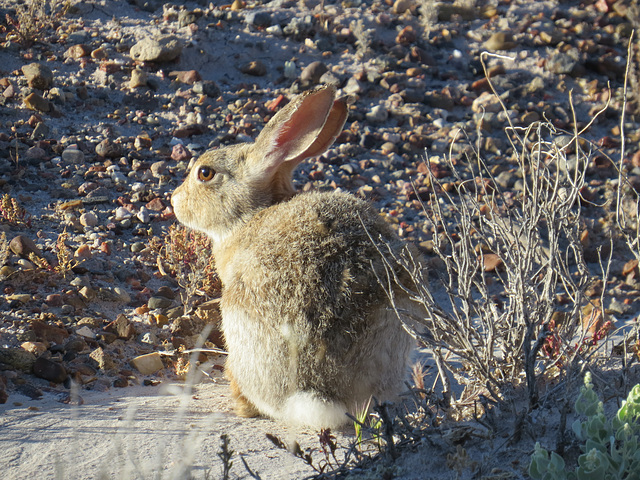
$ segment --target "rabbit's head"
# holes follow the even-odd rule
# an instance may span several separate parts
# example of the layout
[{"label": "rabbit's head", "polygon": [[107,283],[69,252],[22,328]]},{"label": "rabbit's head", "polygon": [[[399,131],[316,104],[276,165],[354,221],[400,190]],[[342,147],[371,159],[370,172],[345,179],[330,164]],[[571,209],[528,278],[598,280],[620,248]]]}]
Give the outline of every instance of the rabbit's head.
[{"label": "rabbit's head", "polygon": [[174,192],[171,201],[179,221],[189,227],[206,233],[215,243],[221,241],[233,232],[234,228],[245,223],[260,210],[289,199],[295,192],[291,182],[293,170],[303,159],[320,155],[329,147],[341,131],[347,116],[347,106],[343,100],[335,99],[335,88],[324,86],[297,96],[271,119],[253,143],[240,144],[207,151],[196,161],[184,182]]}]

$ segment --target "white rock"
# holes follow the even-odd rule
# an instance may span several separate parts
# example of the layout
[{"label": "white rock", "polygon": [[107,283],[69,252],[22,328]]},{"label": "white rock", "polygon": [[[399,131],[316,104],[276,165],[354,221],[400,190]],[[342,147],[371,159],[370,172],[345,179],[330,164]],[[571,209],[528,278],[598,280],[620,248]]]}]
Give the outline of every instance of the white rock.
[{"label": "white rock", "polygon": [[362,86],[360,82],[355,78],[354,77],[350,77],[347,82],[343,89],[344,93],[350,95],[358,94],[362,92]]},{"label": "white rock", "polygon": [[280,25],[276,24],[268,27],[265,29],[267,33],[278,36],[282,36],[283,34],[282,27],[281,29]]},{"label": "white rock", "polygon": [[488,93],[484,93],[472,102],[472,110],[474,113],[489,112],[496,113],[502,110],[502,107],[499,100],[495,95]]},{"label": "white rock", "polygon": [[139,337],[139,341],[142,343],[154,345],[158,342],[158,340],[156,336],[153,332],[146,332]]},{"label": "white rock", "polygon": [[147,375],[155,373],[164,368],[164,365],[158,352],[153,352],[148,354],[147,354],[136,357],[131,360],[131,364],[143,375]]},{"label": "white rock", "polygon": [[365,115],[368,121],[375,123],[381,123],[385,122],[388,118],[388,110],[384,106],[380,105],[376,105]]},{"label": "white rock", "polygon": [[79,328],[76,330],[76,334],[77,334],[86,338],[90,338],[95,339],[96,337],[95,333],[94,333],[88,326],[84,325],[83,326]]},{"label": "white rock", "polygon": [[92,301],[96,296],[96,291],[91,288],[91,287],[87,286],[83,286],[79,291],[80,296],[84,298],[87,301]]},{"label": "white rock", "polygon": [[92,227],[96,226],[98,223],[98,216],[93,212],[84,212],[80,217],[80,222],[83,226]]},{"label": "white rock", "polygon": [[120,172],[115,172],[112,176],[112,180],[117,184],[126,184],[127,182],[127,177],[123,174]]},{"label": "white rock", "polygon": [[143,223],[149,223],[151,219],[151,216],[149,211],[146,207],[142,206],[136,215],[139,220]]},{"label": "white rock", "polygon": [[116,208],[115,213],[115,219],[116,221],[120,221],[131,217],[132,213],[126,208],[121,206],[121,207]]},{"label": "white rock", "polygon": [[396,144],[400,142],[401,140],[401,135],[397,133],[390,132],[386,132],[384,133],[383,134],[383,140]]},{"label": "white rock", "polygon": [[37,267],[33,263],[28,260],[22,258],[17,261],[17,264],[24,270],[33,270]]}]

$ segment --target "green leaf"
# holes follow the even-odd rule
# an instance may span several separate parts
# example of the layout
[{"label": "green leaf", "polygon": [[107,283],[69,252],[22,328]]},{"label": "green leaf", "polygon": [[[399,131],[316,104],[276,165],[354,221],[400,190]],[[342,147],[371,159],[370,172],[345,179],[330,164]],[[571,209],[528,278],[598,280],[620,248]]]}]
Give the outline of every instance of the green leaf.
[{"label": "green leaf", "polygon": [[599,451],[600,452],[607,452],[607,446],[604,442],[592,439],[587,439],[583,448],[585,452],[585,454],[590,451],[595,449]]},{"label": "green leaf", "polygon": [[609,462],[605,454],[594,448],[587,453],[582,455],[578,459],[579,466],[576,470],[578,480],[601,480],[605,479],[605,475],[609,466]]},{"label": "green leaf", "polygon": [[579,420],[575,420],[572,424],[572,429],[574,433],[579,440],[584,440],[586,439],[586,435],[582,426],[582,422]]},{"label": "green leaf", "polygon": [[565,463],[564,459],[555,452],[552,452],[550,456],[550,469],[557,472],[561,472],[564,471],[565,467]]},{"label": "green leaf", "polygon": [[565,462],[557,453],[553,452],[549,455],[548,451],[540,446],[541,445],[537,442],[535,446],[535,450],[531,457],[531,461],[528,470],[529,476],[535,480],[567,480],[567,475],[565,471]]},{"label": "green leaf", "polygon": [[528,471],[530,476],[535,480],[542,479],[545,473],[547,472],[549,463],[549,456],[547,451],[541,447],[539,442],[536,442],[534,452],[531,457],[531,460]]}]

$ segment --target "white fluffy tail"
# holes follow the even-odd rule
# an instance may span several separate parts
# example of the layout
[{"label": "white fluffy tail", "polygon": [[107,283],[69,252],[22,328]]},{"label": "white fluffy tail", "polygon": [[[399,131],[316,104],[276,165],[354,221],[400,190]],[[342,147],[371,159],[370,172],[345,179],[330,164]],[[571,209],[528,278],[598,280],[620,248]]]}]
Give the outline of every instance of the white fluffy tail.
[{"label": "white fluffy tail", "polygon": [[281,419],[287,423],[312,427],[317,429],[324,428],[335,428],[344,425],[349,420],[346,415],[347,409],[343,403],[325,400],[318,397],[315,393],[309,392],[298,392],[287,399],[280,413]]}]

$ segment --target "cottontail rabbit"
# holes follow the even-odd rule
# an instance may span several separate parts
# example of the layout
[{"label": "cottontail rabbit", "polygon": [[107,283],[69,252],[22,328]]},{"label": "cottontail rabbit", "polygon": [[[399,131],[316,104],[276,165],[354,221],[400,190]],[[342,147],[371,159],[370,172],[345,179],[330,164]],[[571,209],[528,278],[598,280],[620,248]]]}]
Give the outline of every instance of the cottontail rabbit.
[{"label": "cottontail rabbit", "polygon": [[208,151],[198,159],[183,184],[174,191],[172,203],[179,222],[209,235],[223,289],[221,304],[222,327],[228,351],[226,371],[240,416],[265,415],[287,423],[317,427],[336,427],[348,421],[345,412],[363,408],[372,395],[381,400],[392,398],[402,389],[407,360],[414,343],[390,305],[388,290],[381,286],[379,280],[393,284],[395,305],[405,309],[411,302],[396,282],[403,269],[385,267],[381,252],[400,254],[406,247],[369,204],[347,193],[312,192],[295,195],[291,180],[293,169],[304,159],[322,154],[340,133],[347,116],[347,104],[335,98],[334,88],[324,86],[296,97],[272,118],[255,141]]}]

